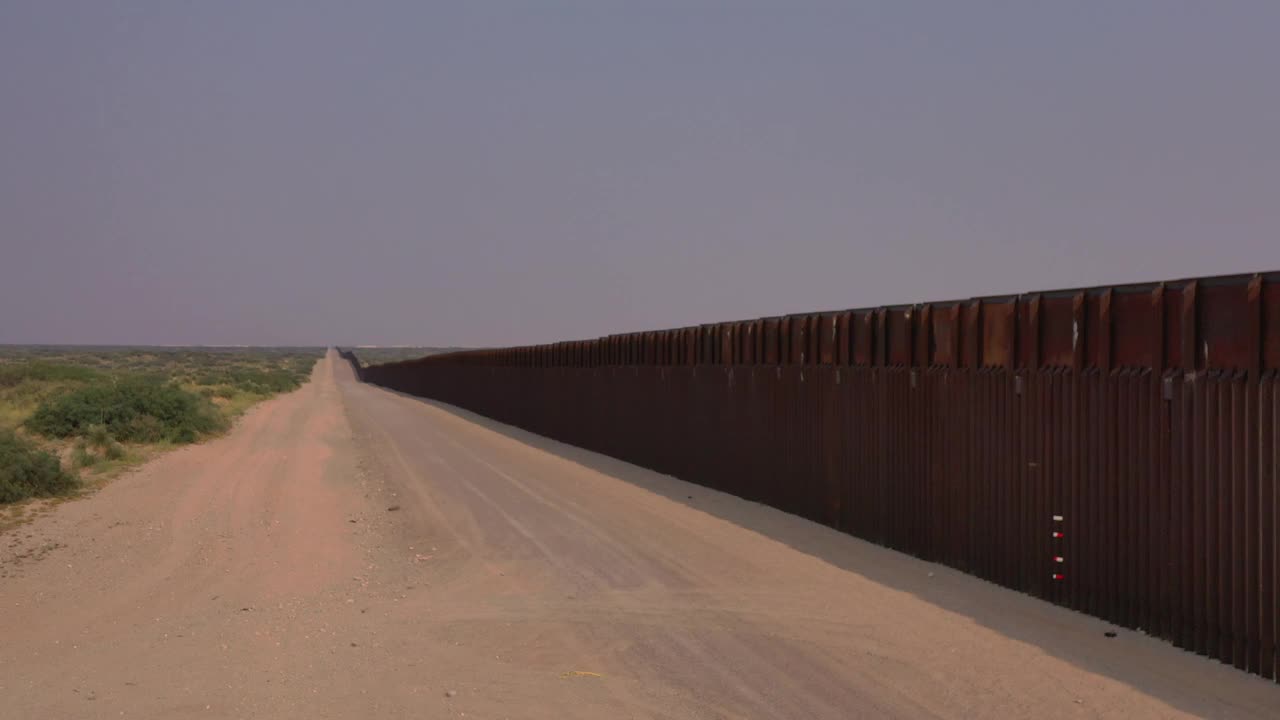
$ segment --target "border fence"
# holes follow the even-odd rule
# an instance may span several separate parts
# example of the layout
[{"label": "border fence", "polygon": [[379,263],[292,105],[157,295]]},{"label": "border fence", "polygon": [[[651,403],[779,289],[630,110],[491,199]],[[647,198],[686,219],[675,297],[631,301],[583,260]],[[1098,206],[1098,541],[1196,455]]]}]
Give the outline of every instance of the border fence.
[{"label": "border fence", "polygon": [[847,533],[1148,634],[1273,680],[1277,678],[1277,598],[1280,593],[1280,273],[1263,273],[771,317],[533,346],[458,352],[360,369],[361,379],[399,391],[440,400],[543,435],[797,514]]}]

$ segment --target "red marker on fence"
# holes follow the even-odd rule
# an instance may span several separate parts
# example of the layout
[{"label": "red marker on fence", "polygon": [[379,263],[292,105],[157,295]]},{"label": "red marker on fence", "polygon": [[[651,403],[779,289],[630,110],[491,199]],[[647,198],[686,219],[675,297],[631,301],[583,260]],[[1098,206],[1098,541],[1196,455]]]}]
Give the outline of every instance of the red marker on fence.
[{"label": "red marker on fence", "polygon": [[[1051,578],[1055,581],[1061,581],[1065,579],[1064,573],[1052,573]],[[1064,538],[1064,532],[1054,530],[1051,534],[1052,538],[1056,539],[1060,539]],[[1056,523],[1061,523],[1065,519],[1060,515],[1052,515],[1052,521]],[[1053,561],[1059,564],[1064,563],[1064,557],[1055,555]]]}]

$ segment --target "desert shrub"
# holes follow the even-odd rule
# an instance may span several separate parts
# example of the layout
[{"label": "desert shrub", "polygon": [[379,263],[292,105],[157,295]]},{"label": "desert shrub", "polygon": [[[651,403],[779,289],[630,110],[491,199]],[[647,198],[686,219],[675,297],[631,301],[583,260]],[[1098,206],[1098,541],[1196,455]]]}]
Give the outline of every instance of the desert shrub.
[{"label": "desert shrub", "polygon": [[26,381],[63,382],[89,382],[100,378],[101,374],[90,368],[73,365],[69,365],[36,360],[5,365],[0,365],[0,387],[14,387]]},{"label": "desert shrub", "polygon": [[91,448],[101,450],[107,447],[114,441],[110,430],[104,425],[90,425],[84,433],[84,439]]},{"label": "desert shrub", "polygon": [[167,432],[164,423],[152,415],[142,414],[131,418],[126,422],[121,436],[133,442],[146,443],[153,443],[165,440]]},{"label": "desert shrub", "polygon": [[108,460],[119,460],[123,458],[125,454],[124,448],[120,443],[112,441],[104,449],[104,457]]},{"label": "desert shrub", "polygon": [[99,432],[90,428],[101,425],[110,438],[125,441],[152,442],[162,440],[178,443],[194,442],[199,436],[221,430],[225,423],[207,400],[172,384],[141,378],[125,378],[109,384],[103,383],[87,386],[41,404],[25,423],[30,429],[48,437],[65,438]]},{"label": "desert shrub", "polygon": [[87,446],[83,443],[78,443],[75,447],[72,453],[72,463],[75,468],[82,468],[89,467],[97,463],[98,458],[89,451]]},{"label": "desert shrub", "polygon": [[240,391],[264,395],[268,395],[295,390],[307,377],[295,368],[271,368],[243,367],[233,366],[222,370],[198,373],[194,378],[194,384],[204,386],[229,386]]},{"label": "desert shrub", "polygon": [[237,368],[227,371],[227,382],[238,389],[248,392],[267,395],[291,391],[299,387],[303,380],[298,373],[284,369],[257,369]]},{"label": "desert shrub", "polygon": [[13,502],[31,497],[44,497],[70,492],[76,485],[75,478],[63,470],[57,457],[36,447],[26,440],[7,430],[0,430],[0,502]]}]

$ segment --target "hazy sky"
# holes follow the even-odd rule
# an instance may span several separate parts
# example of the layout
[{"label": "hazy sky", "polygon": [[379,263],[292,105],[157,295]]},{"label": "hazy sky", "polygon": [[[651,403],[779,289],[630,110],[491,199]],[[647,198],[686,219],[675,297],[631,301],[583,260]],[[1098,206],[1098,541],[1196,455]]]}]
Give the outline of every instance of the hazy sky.
[{"label": "hazy sky", "polygon": [[1213,1],[748,3],[674,2],[141,2],[0,0],[0,342],[277,344],[380,343],[488,345],[556,340],[774,314],[1280,268],[1280,2]]}]

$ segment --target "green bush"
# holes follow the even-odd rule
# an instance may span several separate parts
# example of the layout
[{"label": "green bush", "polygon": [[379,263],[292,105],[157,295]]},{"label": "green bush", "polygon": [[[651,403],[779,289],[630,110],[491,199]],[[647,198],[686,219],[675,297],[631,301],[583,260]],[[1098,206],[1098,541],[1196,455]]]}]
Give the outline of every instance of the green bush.
[{"label": "green bush", "polygon": [[104,425],[93,425],[88,427],[84,433],[84,438],[88,445],[96,449],[101,450],[109,446],[113,441],[112,435],[108,428]]},{"label": "green bush", "polygon": [[[235,390],[264,395],[271,395],[296,389],[305,381],[307,375],[295,368],[278,368],[231,367],[217,371],[203,372],[194,377],[193,384],[204,386],[229,386]],[[229,397],[232,393],[222,394],[223,388],[219,388],[217,397]]]},{"label": "green bush", "polygon": [[36,360],[0,366],[0,387],[14,387],[26,381],[65,382],[89,382],[100,378],[101,374],[91,368]]},{"label": "green bush", "polygon": [[[143,378],[125,378],[109,384],[101,383],[79,389],[41,404],[26,423],[28,428],[47,437],[61,438],[94,435],[91,439],[95,444],[102,444],[104,432],[106,440],[149,442],[164,440],[176,443],[192,443],[200,436],[221,430],[225,423],[207,400],[174,385]],[[99,431],[94,426],[102,426],[105,430]]]},{"label": "green bush", "polygon": [[153,443],[162,441],[166,438],[167,432],[165,425],[154,416],[144,414],[132,418],[126,422],[121,436],[133,442],[146,443]]},{"label": "green bush", "polygon": [[76,487],[76,479],[63,470],[57,457],[38,449],[11,431],[0,429],[0,503],[13,502],[31,497],[46,497],[68,492]]},{"label": "green bush", "polygon": [[297,373],[281,369],[258,370],[242,369],[235,369],[228,372],[230,384],[244,391],[267,395],[291,391],[299,387],[303,379]]},{"label": "green bush", "polygon": [[93,455],[83,443],[75,445],[72,456],[72,463],[75,468],[85,468],[94,465],[98,460],[97,456]]}]

